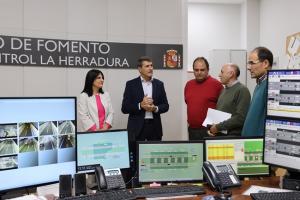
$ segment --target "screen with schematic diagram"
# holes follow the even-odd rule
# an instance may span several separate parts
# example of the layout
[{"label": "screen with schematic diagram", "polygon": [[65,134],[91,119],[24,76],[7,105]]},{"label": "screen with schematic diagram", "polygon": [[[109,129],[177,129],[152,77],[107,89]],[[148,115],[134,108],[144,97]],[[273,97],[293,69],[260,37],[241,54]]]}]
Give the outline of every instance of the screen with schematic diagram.
[{"label": "screen with schematic diagram", "polygon": [[203,167],[203,142],[197,141],[149,141],[145,142],[138,142],[138,176],[139,182],[143,183],[148,182],[188,182],[199,181],[203,180],[202,165]]},{"label": "screen with schematic diagram", "polygon": [[263,137],[247,138],[243,138],[239,137],[236,138],[220,137],[218,138],[213,138],[205,140],[205,152],[206,156],[205,157],[206,160],[216,164],[231,164],[237,175],[242,176],[254,176],[269,175],[269,166],[262,163],[263,157]]},{"label": "screen with schematic diagram", "polygon": [[118,168],[122,169],[125,168],[129,168],[129,153],[128,134],[127,130],[121,129],[116,129],[114,130],[110,130],[90,132],[78,132],[77,134],[76,165],[77,171],[83,173],[83,172],[87,173],[94,172],[96,166],[101,165],[105,169],[111,169]]}]

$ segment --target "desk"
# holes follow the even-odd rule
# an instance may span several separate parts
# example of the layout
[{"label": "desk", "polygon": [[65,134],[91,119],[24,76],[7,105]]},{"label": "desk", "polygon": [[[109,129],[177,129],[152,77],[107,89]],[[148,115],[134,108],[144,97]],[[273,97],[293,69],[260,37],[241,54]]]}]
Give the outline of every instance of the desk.
[{"label": "desk", "polygon": [[[269,187],[279,188],[279,185],[280,177],[263,177],[263,179],[259,180],[252,180],[242,181],[242,187],[232,188],[227,189],[232,192],[232,196],[233,200],[251,200],[251,198],[250,196],[242,195],[242,193],[246,191],[251,185],[255,185]],[[204,185],[206,193],[207,194],[199,195],[198,197],[182,198],[176,198],[176,200],[201,200],[204,196],[211,195],[216,195],[217,193],[209,188],[207,185]]]},{"label": "desk", "polygon": [[[242,195],[242,193],[246,191],[251,185],[256,185],[261,186],[278,188],[279,186],[280,177],[264,177],[263,179],[259,180],[252,180],[242,181],[242,186],[240,187],[233,188],[227,189],[232,192],[232,196],[233,200],[251,200],[251,198],[250,196]],[[180,198],[176,197],[176,200],[201,200],[204,196],[211,195],[215,195],[218,193],[212,190],[205,184],[204,186],[206,194],[200,195],[196,197],[190,197]],[[52,195],[48,195],[47,194],[46,199],[50,200],[54,200],[54,196]],[[172,199],[171,197],[168,199]]]}]

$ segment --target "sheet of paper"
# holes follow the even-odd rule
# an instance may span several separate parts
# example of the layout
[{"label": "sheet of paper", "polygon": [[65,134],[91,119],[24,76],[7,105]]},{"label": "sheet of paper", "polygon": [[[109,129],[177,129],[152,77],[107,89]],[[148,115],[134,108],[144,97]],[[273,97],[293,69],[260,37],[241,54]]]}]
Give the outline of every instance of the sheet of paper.
[{"label": "sheet of paper", "polygon": [[202,125],[206,127],[209,123],[210,125],[212,124],[216,124],[226,120],[230,118],[232,114],[224,112],[214,109],[209,108],[207,114],[206,118],[203,123]]},{"label": "sheet of paper", "polygon": [[287,192],[291,191],[291,190],[276,188],[266,187],[253,185],[249,187],[243,194],[244,195],[250,195],[250,193],[255,193],[270,192]]},{"label": "sheet of paper", "polygon": [[30,194],[32,195],[26,195],[19,197],[10,199],[13,200],[39,200],[39,199],[36,195]]},{"label": "sheet of paper", "polygon": [[181,196],[174,196],[164,197],[160,197],[146,198],[146,200],[163,200],[178,199],[193,198],[193,199],[197,197],[197,195],[185,195]]},{"label": "sheet of paper", "polygon": [[39,196],[43,196],[48,195],[50,194],[58,197],[59,195],[59,183],[54,183],[56,184],[53,184],[37,187],[37,193]]}]

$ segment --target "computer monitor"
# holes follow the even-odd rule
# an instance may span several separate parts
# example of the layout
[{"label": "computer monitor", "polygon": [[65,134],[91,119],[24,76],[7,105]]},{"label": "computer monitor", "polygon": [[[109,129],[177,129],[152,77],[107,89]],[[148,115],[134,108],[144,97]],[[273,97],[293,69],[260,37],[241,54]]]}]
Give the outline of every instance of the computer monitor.
[{"label": "computer monitor", "polygon": [[129,159],[129,155],[128,134],[127,130],[105,130],[107,131],[89,132],[77,132],[77,148],[76,153],[77,157],[76,161],[77,171],[89,173],[90,172],[94,172],[95,167],[100,164],[104,169],[125,168],[130,168]]},{"label": "computer monitor", "polygon": [[300,69],[295,70],[272,70],[268,71],[267,79],[268,83],[267,92],[267,113],[265,127],[264,159],[264,162],[269,164],[286,168],[296,176],[296,173],[299,179],[300,177],[300,137]]},{"label": "computer monitor", "polygon": [[237,175],[242,176],[256,176],[269,175],[269,166],[262,163],[263,161],[263,137],[253,137],[249,138],[235,137],[225,136],[221,137],[209,138],[205,140],[205,159],[213,163],[220,164],[231,164]]},{"label": "computer monitor", "polygon": [[161,182],[186,182],[203,181],[202,165],[203,167],[203,148],[204,146],[202,141],[146,141],[137,143],[138,159],[138,179],[140,183]]},{"label": "computer monitor", "polygon": [[0,191],[3,192],[13,189],[32,186],[35,186],[58,181],[61,174],[72,174],[76,171],[75,164],[75,144],[76,122],[76,97],[22,97],[20,98],[0,98],[0,175],[1,179],[0,184]]}]

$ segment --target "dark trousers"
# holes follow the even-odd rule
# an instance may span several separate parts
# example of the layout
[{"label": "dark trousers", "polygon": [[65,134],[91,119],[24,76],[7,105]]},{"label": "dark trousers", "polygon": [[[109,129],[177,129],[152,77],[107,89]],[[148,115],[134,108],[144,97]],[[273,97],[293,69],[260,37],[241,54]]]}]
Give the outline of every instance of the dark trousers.
[{"label": "dark trousers", "polygon": [[209,136],[207,132],[209,130],[205,127],[198,128],[194,128],[188,127],[189,139],[190,140],[203,140],[205,136],[206,137],[210,137]]},{"label": "dark trousers", "polygon": [[155,129],[154,120],[152,119],[145,119],[144,121],[144,125],[140,134],[136,137],[136,141],[159,141],[163,138],[161,136],[156,133]]},{"label": "dark trousers", "polygon": [[132,187],[136,187],[138,186],[136,182],[137,172],[138,157],[137,152],[137,143],[136,141],[161,141],[162,137],[156,134],[155,129],[154,120],[152,119],[145,119],[143,128],[140,134],[137,136],[135,141],[130,141],[129,142],[130,162],[130,168],[129,170],[123,169],[122,172],[124,179],[125,177],[125,182],[131,180],[132,186],[131,184]]}]

